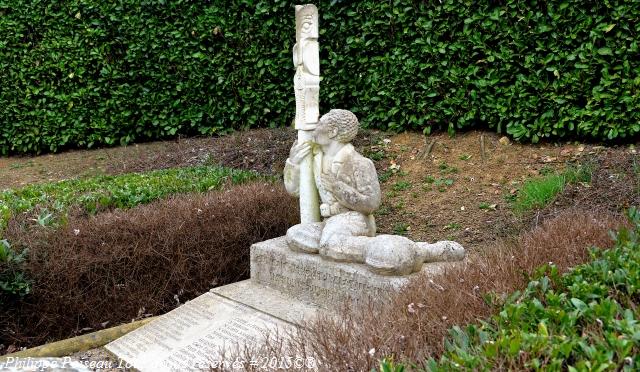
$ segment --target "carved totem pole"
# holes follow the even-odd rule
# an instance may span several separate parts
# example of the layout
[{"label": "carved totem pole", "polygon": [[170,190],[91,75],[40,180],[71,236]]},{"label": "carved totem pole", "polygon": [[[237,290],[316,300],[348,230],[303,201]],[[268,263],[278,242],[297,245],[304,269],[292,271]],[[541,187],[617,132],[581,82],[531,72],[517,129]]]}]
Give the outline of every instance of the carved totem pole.
[{"label": "carved totem pole", "polygon": [[[296,31],[296,43],[293,49],[293,61],[296,70],[294,80],[295,99],[296,103],[295,130],[298,130],[298,143],[303,143],[312,139],[312,133],[319,121],[319,89],[320,77],[319,48],[318,39],[319,35],[318,16],[318,11],[315,5],[311,4],[295,5]],[[321,222],[318,192],[315,185],[313,171],[313,157],[310,153],[301,164],[300,173],[300,214],[302,223]]]}]

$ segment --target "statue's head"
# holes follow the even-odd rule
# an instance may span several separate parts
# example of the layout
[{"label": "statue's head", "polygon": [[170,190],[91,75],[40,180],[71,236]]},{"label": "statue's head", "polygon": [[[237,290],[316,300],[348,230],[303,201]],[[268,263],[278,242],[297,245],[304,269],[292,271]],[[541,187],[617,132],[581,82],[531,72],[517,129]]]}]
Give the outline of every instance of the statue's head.
[{"label": "statue's head", "polygon": [[310,38],[316,39],[319,37],[318,16],[318,11],[316,6],[312,4],[305,5],[295,5],[296,25],[296,32],[297,30],[296,40],[299,41],[303,39]]},{"label": "statue's head", "polygon": [[359,124],[357,117],[351,111],[340,109],[332,109],[321,117],[315,130],[314,131],[314,141],[320,145],[325,145],[327,141],[337,141],[341,143],[350,143],[357,135]]}]

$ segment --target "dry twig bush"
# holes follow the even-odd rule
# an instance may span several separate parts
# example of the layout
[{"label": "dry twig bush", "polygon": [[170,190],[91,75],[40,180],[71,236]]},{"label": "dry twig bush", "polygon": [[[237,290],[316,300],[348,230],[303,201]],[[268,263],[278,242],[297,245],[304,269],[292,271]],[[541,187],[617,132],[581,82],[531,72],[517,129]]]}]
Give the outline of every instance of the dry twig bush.
[{"label": "dry twig bush", "polygon": [[[595,215],[579,210],[570,210],[544,222],[541,226],[511,242],[503,242],[471,257],[466,265],[447,270],[442,276],[431,279],[421,277],[414,281],[388,304],[369,303],[359,307],[343,309],[339,317],[333,318],[323,316],[309,323],[292,334],[271,337],[266,344],[259,349],[244,349],[240,355],[246,360],[261,360],[285,354],[315,357],[323,370],[368,371],[377,366],[379,359],[390,356],[409,365],[422,362],[431,357],[438,357],[443,351],[445,339],[451,326],[472,323],[489,316],[496,311],[508,294],[526,286],[529,274],[539,267],[553,261],[561,272],[587,260],[589,248],[595,246],[606,248],[613,245],[608,232],[623,223],[623,219],[610,215]],[[495,300],[487,302],[488,294]]]},{"label": "dry twig bush", "polygon": [[165,312],[213,287],[245,279],[249,273],[249,248],[252,243],[283,235],[299,218],[295,200],[286,194],[282,186],[263,182],[239,186],[203,195],[181,195],[128,210],[117,210],[90,217],[82,216],[70,217],[66,225],[59,229],[32,228],[26,232],[15,220],[8,229],[7,236],[17,248],[29,247],[29,256],[26,271],[34,283],[31,294],[20,301],[2,304],[0,323],[3,337],[0,343],[30,346],[146,316]]}]

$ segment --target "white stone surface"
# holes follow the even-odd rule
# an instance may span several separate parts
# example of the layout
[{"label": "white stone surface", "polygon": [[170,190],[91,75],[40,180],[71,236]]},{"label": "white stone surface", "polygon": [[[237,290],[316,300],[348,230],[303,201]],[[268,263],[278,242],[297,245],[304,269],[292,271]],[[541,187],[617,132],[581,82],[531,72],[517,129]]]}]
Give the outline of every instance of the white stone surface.
[{"label": "white stone surface", "polygon": [[420,270],[422,266],[416,267],[418,258],[416,245],[412,241],[405,237],[392,235],[378,235],[376,238],[371,240],[365,251],[365,262],[373,272],[382,275],[407,275]]},{"label": "white stone surface", "polygon": [[[294,87],[296,107],[295,127],[298,131],[298,143],[302,144],[311,140],[312,132],[315,128],[319,117],[319,96],[320,70],[318,37],[319,37],[318,11],[315,5],[308,4],[306,5],[296,5],[295,9],[296,29],[296,43],[293,49],[293,59],[295,71],[294,82]],[[314,183],[312,157],[309,153],[300,162],[298,185],[300,200],[300,209],[301,223],[308,223],[319,222],[321,218],[320,213],[318,192]]]},{"label": "white stone surface", "polygon": [[462,245],[454,241],[439,241],[434,243],[417,242],[418,253],[424,257],[421,261],[425,262],[457,261],[465,259],[465,250]]},{"label": "white stone surface", "polygon": [[221,296],[235,300],[255,309],[262,311],[284,321],[299,325],[305,321],[313,319],[317,315],[318,307],[298,300],[279,291],[259,284],[249,279],[239,282],[212,289],[211,292],[215,293]]},{"label": "white stone surface", "polygon": [[[234,361],[224,360],[224,355],[229,355],[229,350],[237,345],[251,345],[261,341],[267,332],[277,330],[281,332],[296,326],[289,321],[302,319],[291,312],[299,311],[306,315],[313,315],[313,308],[281,295],[274,296],[274,291],[264,287],[243,283],[239,288],[220,288],[202,295],[149,323],[106,345],[107,349],[142,372],[204,370]],[[282,318],[265,312],[273,305],[276,309],[282,309],[287,303],[290,309]],[[251,305],[244,304],[230,297],[241,294],[243,299],[252,298]],[[236,361],[240,363],[260,363],[260,361]],[[255,297],[262,300],[254,301]]]},{"label": "white stone surface", "polygon": [[[378,300],[383,300],[406,284],[418,273],[405,276],[386,276],[373,273],[367,265],[355,263],[341,263],[325,259],[318,255],[293,252],[288,248],[285,237],[281,237],[251,245],[251,281],[281,291],[286,295],[308,303],[315,304],[325,309],[336,310],[345,302],[357,303],[372,297]],[[428,275],[435,275],[441,272],[445,267],[449,267],[454,263],[433,263],[423,265],[421,272]]]},{"label": "white stone surface", "polygon": [[365,263],[376,273],[386,275],[406,275],[420,270],[424,260],[433,261],[440,257],[451,259],[458,257],[458,250],[442,250],[442,246],[424,244],[418,247],[406,238],[383,237],[377,238],[373,213],[381,204],[381,192],[376,170],[372,161],[359,154],[350,143],[356,136],[359,126],[358,118],[348,110],[333,109],[319,119],[319,98],[320,68],[318,39],[319,35],[318,8],[314,4],[295,5],[296,31],[296,43],[293,49],[293,62],[295,70],[294,85],[296,108],[295,127],[298,131],[298,138],[292,146],[284,171],[285,187],[289,193],[299,197],[301,223],[287,232],[289,246],[293,251],[313,254],[317,253],[328,259],[343,262]]},{"label": "white stone surface", "polygon": [[318,37],[319,37],[319,22],[318,9],[314,4],[295,5],[296,35],[296,43],[293,49],[293,61],[296,72],[294,78],[294,84],[296,103],[295,129],[299,130],[313,130],[319,118],[319,94],[320,72],[319,49]]}]

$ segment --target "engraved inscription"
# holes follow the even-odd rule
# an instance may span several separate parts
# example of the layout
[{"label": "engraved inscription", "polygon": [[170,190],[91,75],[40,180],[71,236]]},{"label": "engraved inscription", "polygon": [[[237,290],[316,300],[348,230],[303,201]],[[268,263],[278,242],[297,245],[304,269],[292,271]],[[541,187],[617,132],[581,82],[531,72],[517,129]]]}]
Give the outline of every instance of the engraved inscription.
[{"label": "engraved inscription", "polygon": [[287,250],[263,246],[254,248],[252,254],[252,279],[297,297],[326,307],[339,304],[346,300],[354,302],[360,302],[369,298],[384,299],[407,282],[407,278],[398,278],[380,277],[371,273],[367,270],[354,268],[353,265],[342,265],[331,262],[321,261],[319,257],[304,255],[293,255]]},{"label": "engraved inscription", "polygon": [[266,331],[278,328],[285,328],[289,325],[271,316],[212,293],[207,293],[107,345],[106,348],[132,365],[142,371],[176,371],[208,369],[215,362],[220,361],[229,348],[239,344],[249,345],[260,342]]}]

